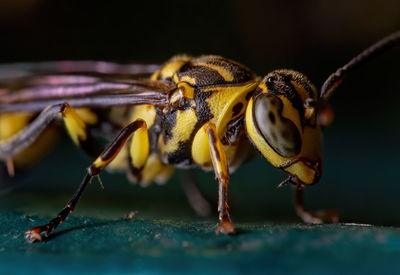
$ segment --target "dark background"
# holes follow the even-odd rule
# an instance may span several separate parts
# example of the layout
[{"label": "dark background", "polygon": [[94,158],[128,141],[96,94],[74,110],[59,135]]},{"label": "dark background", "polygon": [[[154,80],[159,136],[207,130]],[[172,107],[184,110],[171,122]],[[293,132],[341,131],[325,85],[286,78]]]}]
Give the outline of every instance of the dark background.
[{"label": "dark background", "polygon": [[[395,1],[279,1],[135,1],[3,0],[0,4],[0,63],[28,61],[92,59],[124,62],[161,63],[177,53],[198,54],[219,54],[245,64],[261,75],[278,68],[288,68],[303,71],[319,88],[328,75],[372,43],[400,28],[400,1]],[[391,51],[352,74],[337,91],[331,100],[337,117],[324,134],[325,171],[320,183],[305,190],[311,208],[334,208],[340,211],[342,221],[391,225],[400,225],[399,181],[400,147],[400,114],[399,51]],[[54,215],[63,205],[80,181],[89,160],[65,139],[58,148],[31,172],[22,173],[12,180],[3,180],[0,201],[6,207],[34,214]],[[96,216],[119,215],[133,209],[139,210],[142,216],[156,215],[186,219],[197,219],[188,206],[179,185],[177,175],[167,186],[143,188],[128,185],[123,175],[106,175],[101,176],[107,189],[100,193],[97,186],[91,186],[76,213]],[[259,157],[238,170],[230,180],[233,220],[246,220],[298,221],[290,204],[291,196],[290,189],[276,190],[276,185],[286,176]],[[212,174],[195,171],[206,193],[215,201],[217,188]]]}]

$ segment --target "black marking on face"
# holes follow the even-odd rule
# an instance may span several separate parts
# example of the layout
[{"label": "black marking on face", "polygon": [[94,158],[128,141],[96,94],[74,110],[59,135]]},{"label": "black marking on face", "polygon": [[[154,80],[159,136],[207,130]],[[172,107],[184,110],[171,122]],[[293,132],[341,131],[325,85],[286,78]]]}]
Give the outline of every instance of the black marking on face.
[{"label": "black marking on face", "polygon": [[[294,81],[293,76],[289,71],[274,71],[266,76],[263,81],[265,82],[268,88],[268,92],[274,95],[284,95],[292,103],[293,107],[297,109],[301,118],[304,117],[304,104],[300,96],[297,92],[291,81]],[[302,118],[301,120],[303,124]]]},{"label": "black marking on face", "polygon": [[270,94],[261,94],[254,99],[253,118],[256,128],[273,150],[283,157],[291,157],[300,153],[302,144],[301,136],[295,124],[288,119],[282,116],[283,103],[277,96]]},{"label": "black marking on face", "polygon": [[280,74],[284,74],[288,76],[289,76],[289,80],[294,82],[299,86],[303,88],[306,92],[308,97],[311,98],[316,99],[318,96],[317,92],[311,83],[307,78],[307,77],[300,73],[295,71],[285,70],[277,70]]}]

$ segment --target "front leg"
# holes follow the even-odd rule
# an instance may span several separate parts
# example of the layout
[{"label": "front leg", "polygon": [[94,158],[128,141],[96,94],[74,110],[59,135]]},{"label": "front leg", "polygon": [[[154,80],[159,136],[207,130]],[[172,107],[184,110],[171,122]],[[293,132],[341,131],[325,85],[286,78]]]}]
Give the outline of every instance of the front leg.
[{"label": "front leg", "polygon": [[227,191],[229,179],[229,172],[228,165],[225,152],[223,149],[223,147],[218,135],[215,124],[208,122],[205,128],[207,132],[209,143],[209,148],[214,171],[219,183],[219,197],[218,201],[219,223],[216,233],[217,234],[221,233],[226,234],[235,234],[236,232],[231,221],[228,209],[228,196]]},{"label": "front leg", "polygon": [[306,223],[317,224],[321,224],[325,222],[332,223],[337,223],[339,220],[339,214],[334,210],[320,210],[316,212],[312,212],[308,211],[306,207],[305,208],[303,193],[303,188],[293,185],[294,197],[294,204],[297,215]]}]

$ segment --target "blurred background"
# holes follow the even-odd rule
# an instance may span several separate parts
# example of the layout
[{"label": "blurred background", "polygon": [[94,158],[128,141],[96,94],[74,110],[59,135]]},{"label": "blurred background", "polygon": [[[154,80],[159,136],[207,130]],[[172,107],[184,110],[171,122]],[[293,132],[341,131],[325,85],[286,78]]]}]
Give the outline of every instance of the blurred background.
[{"label": "blurred background", "polygon": [[[378,1],[353,0],[319,1],[212,1],[96,1],[60,0],[2,0],[0,4],[0,63],[31,61],[92,59],[123,62],[161,63],[179,52],[193,55],[218,54],[239,61],[261,76],[274,69],[283,68],[294,69],[305,73],[316,86],[320,87],[328,75],[371,44],[389,34],[400,29],[400,2],[396,0]],[[311,209],[330,208],[338,210],[342,221],[386,225],[400,225],[400,177],[399,173],[400,157],[400,92],[399,73],[400,51],[394,50],[371,62],[351,75],[336,92],[331,101],[336,116],[333,125],[324,131],[324,174],[319,184],[306,189],[306,201]],[[31,171],[20,173],[13,179],[2,178],[0,185],[0,207],[30,214],[54,215],[62,208],[79,183],[90,160],[71,144],[68,138],[64,138],[60,145]],[[103,174],[104,192],[96,183],[90,187],[78,207],[77,215],[118,218],[131,210],[138,210],[141,217],[163,217],[187,220],[199,219],[187,204],[177,175],[166,185],[143,188],[129,185],[124,175]],[[232,217],[236,221],[299,221],[291,205],[292,195],[289,187],[277,190],[276,186],[286,177],[283,172],[274,168],[259,156],[232,175],[230,184]],[[217,202],[217,187],[213,174],[195,170],[196,174],[203,190],[212,201]]]}]

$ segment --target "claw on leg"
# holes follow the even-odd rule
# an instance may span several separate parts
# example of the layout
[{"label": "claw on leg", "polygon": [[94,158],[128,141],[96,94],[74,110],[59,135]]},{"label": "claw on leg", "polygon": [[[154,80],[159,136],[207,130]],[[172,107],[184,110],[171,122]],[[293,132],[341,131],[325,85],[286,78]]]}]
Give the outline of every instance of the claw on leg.
[{"label": "claw on leg", "polygon": [[53,230],[55,230],[56,229],[58,225],[64,221],[68,215],[72,212],[72,208],[69,206],[67,206],[58,214],[56,218],[52,219],[49,223],[45,225],[32,228],[25,232],[25,238],[28,242],[32,243],[38,241],[43,241],[42,235],[40,234],[44,233],[46,238]]},{"label": "claw on leg", "polygon": [[236,234],[236,231],[230,219],[228,219],[221,222],[220,222],[216,230],[216,234],[218,235],[220,233],[227,235],[231,235]]},{"label": "claw on leg", "polygon": [[41,242],[43,239],[41,235],[42,232],[44,232],[43,227],[39,226],[41,227],[36,227],[29,229],[31,230],[26,231],[24,236],[25,236],[26,241],[27,241],[30,243],[37,242],[35,241]]}]

